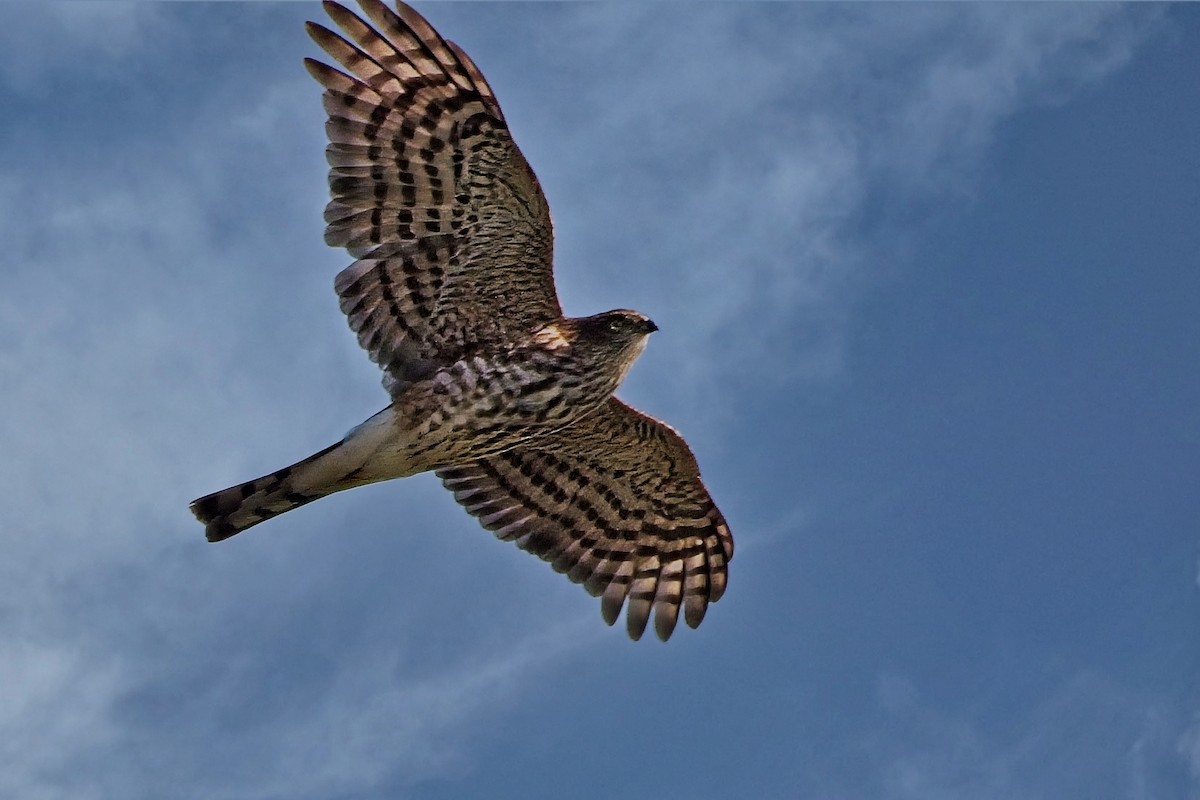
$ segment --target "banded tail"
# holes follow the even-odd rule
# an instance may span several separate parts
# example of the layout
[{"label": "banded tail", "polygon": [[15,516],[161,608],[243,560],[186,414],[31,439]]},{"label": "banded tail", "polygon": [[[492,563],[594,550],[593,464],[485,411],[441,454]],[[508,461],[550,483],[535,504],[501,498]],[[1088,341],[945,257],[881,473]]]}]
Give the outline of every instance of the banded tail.
[{"label": "banded tail", "polygon": [[[344,446],[342,441],[292,465],[253,480],[209,494],[193,501],[189,507],[197,519],[206,526],[206,536],[209,542],[221,541],[257,524],[337,491],[359,484],[332,480],[331,462],[341,462],[337,452]],[[341,470],[343,479],[351,477]]]},{"label": "banded tail", "polygon": [[393,436],[392,410],[389,406],[349,432],[343,440],[290,466],[248,482],[207,495],[192,502],[190,508],[197,519],[206,526],[206,537],[211,542],[221,541],[259,523],[336,492],[375,482],[414,474],[402,446]]}]

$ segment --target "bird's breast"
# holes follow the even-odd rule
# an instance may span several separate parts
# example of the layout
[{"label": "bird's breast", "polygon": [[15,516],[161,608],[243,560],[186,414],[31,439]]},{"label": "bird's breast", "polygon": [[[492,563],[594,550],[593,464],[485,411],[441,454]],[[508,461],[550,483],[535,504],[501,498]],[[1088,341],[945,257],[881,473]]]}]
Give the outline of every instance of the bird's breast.
[{"label": "bird's breast", "polygon": [[492,429],[502,427],[520,435],[531,435],[548,426],[556,429],[586,414],[605,401],[615,387],[590,372],[567,352],[537,349],[505,354],[490,358],[478,356],[460,361],[440,371],[427,382],[434,401],[432,411],[453,426],[471,429]]}]

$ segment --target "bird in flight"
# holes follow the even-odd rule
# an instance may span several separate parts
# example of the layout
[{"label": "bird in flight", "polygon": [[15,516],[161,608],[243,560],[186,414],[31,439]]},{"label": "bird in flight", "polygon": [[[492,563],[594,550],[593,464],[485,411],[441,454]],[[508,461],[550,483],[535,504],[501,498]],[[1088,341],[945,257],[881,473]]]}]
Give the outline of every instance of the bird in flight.
[{"label": "bird in flight", "polygon": [[513,141],[492,89],[468,55],[402,2],[394,12],[378,0],[361,0],[366,19],[329,0],[323,6],[343,34],[309,21],[308,34],[342,69],[306,58],[307,71],[324,87],[331,199],[325,211],[326,241],[358,259],[336,276],[335,291],[357,339],[383,371],[390,404],[339,442],[287,468],[197,499],[190,506],[213,542],[337,491],[432,470],[461,505],[487,529],[541,558],[601,599],[602,618],[611,626],[625,607],[627,634],[640,639],[653,613],[656,635],[669,639],[680,616],[694,629],[724,592],[734,543],[728,526],[702,482],[695,458],[683,439],[669,426],[624,404],[613,394],[657,325],[638,312],[619,309],[577,319],[563,316],[552,275],[552,226],[547,202],[532,170]]}]

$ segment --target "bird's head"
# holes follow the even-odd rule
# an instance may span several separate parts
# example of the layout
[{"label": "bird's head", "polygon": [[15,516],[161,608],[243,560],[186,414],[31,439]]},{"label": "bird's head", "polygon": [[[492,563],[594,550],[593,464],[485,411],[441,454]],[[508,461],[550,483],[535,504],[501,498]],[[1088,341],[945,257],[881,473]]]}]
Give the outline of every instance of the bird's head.
[{"label": "bird's head", "polygon": [[605,346],[614,351],[622,351],[633,348],[640,352],[649,334],[658,330],[657,325],[647,317],[633,310],[618,309],[575,320],[578,336],[587,343]]},{"label": "bird's head", "polygon": [[618,309],[574,320],[577,336],[576,343],[594,352],[606,362],[617,369],[617,382],[623,379],[628,370],[644,348],[649,334],[658,330],[657,325],[644,315],[632,310]]}]

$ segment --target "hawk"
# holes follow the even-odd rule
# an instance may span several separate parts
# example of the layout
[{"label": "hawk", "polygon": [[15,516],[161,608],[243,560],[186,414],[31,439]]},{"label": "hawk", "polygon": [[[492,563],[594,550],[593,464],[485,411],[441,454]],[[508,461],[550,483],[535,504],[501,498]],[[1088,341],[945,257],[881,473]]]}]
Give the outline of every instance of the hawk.
[{"label": "hawk", "polygon": [[343,70],[306,58],[306,68],[324,88],[331,200],[325,210],[327,244],[346,248],[356,260],[335,278],[336,293],[357,339],[382,369],[391,404],[348,433],[341,441],[287,468],[195,500],[190,508],[214,542],[337,491],[432,470],[461,505],[487,529],[541,558],[601,599],[602,618],[611,626],[625,607],[627,633],[640,639],[653,612],[655,633],[668,640],[680,615],[694,629],[724,592],[734,546],[729,527],[701,481],[696,459],[673,428],[628,406],[613,395],[657,325],[638,312],[620,309],[578,319],[562,315],[552,276],[552,226],[547,202],[532,170],[513,141],[493,91],[470,57],[403,2],[394,12],[378,0],[361,0],[367,21],[333,1],[323,8],[345,35],[309,21],[307,32]]}]

